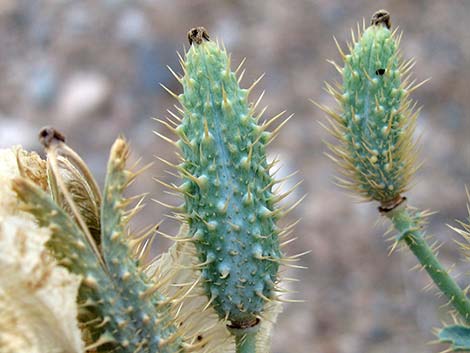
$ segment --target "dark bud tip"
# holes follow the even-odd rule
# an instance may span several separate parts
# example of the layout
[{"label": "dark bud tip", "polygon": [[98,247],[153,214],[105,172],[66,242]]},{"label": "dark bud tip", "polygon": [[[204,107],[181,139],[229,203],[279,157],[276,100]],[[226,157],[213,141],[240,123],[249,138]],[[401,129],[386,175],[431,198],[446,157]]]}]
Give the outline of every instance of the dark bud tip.
[{"label": "dark bud tip", "polygon": [[383,201],[378,208],[379,212],[382,214],[384,214],[393,210],[405,202],[407,199],[406,197],[399,195],[397,195],[394,199],[387,201]]},{"label": "dark bud tip", "polygon": [[381,9],[374,13],[372,17],[371,18],[371,25],[376,25],[376,26],[380,25],[384,25],[387,29],[391,29],[391,19],[390,14],[387,10]]},{"label": "dark bud tip", "polygon": [[46,148],[47,148],[53,143],[61,142],[65,142],[65,136],[61,133],[55,129],[51,127],[45,127],[40,130],[39,135],[39,140],[42,145]]},{"label": "dark bud tip", "polygon": [[203,40],[209,41],[210,40],[209,35],[207,31],[204,27],[195,27],[188,31],[188,40],[190,45],[194,44],[192,43],[200,44],[204,41]]},{"label": "dark bud tip", "polygon": [[260,319],[258,318],[254,318],[254,319],[244,322],[240,322],[234,323],[236,322],[231,322],[230,324],[226,324],[230,331],[231,330],[241,330],[254,329],[254,328],[258,329],[258,325],[260,324]]}]

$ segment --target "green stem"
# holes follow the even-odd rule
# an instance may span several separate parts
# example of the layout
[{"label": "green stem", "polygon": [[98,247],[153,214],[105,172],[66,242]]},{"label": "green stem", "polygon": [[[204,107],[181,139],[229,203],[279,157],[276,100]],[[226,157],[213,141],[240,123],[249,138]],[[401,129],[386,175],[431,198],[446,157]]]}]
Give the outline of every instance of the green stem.
[{"label": "green stem", "polygon": [[399,240],[403,240],[408,246],[432,279],[436,285],[448,299],[449,301],[466,322],[470,324],[470,301],[464,292],[444,268],[437,258],[433,251],[424,238],[424,234],[420,228],[420,217],[411,213],[409,209],[403,204],[384,214],[392,221],[395,228],[399,233]]},{"label": "green stem", "polygon": [[256,353],[256,343],[257,333],[259,332],[259,328],[260,324],[259,323],[254,326],[246,328],[236,328],[228,326],[228,328],[231,333],[235,338],[236,349],[236,353]]},{"label": "green stem", "polygon": [[256,349],[256,332],[252,333],[248,333],[244,335],[235,337],[236,347],[236,352],[239,353],[255,353]]}]

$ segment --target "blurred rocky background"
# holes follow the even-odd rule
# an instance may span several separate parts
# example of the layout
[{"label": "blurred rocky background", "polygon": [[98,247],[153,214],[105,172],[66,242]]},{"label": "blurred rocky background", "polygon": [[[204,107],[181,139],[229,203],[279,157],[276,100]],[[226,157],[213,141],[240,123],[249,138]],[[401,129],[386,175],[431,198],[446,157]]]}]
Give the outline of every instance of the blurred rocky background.
[{"label": "blurred rocky background", "polygon": [[[299,0],[286,1],[218,0],[155,1],[95,0],[78,1],[56,0],[0,0],[0,147],[21,143],[25,148],[39,150],[36,133],[43,125],[53,125],[66,134],[69,144],[81,154],[102,183],[108,151],[116,135],[123,134],[131,140],[134,156],[143,156],[143,163],[155,161],[154,154],[176,161],[173,148],[152,134],[153,129],[169,133],[150,118],[164,117],[175,102],[158,84],[162,83],[179,93],[180,87],[165,66],[170,66],[179,72],[176,51],[183,52],[187,29],[199,25],[204,25],[212,36],[223,40],[232,55],[234,66],[247,56],[247,72],[242,82],[246,87],[264,71],[266,76],[253,94],[253,100],[266,88],[267,117],[285,109],[295,116],[270,148],[272,156],[279,155],[284,164],[283,174],[299,169],[299,177],[305,180],[297,196],[307,193],[308,197],[289,218],[303,218],[296,231],[299,240],[289,247],[290,254],[312,249],[300,262],[310,269],[289,273],[301,281],[290,286],[305,303],[286,305],[275,332],[272,352],[355,353],[415,353],[440,352],[444,346],[429,344],[435,338],[431,331],[445,321],[450,322],[444,300],[437,297],[434,289],[423,291],[429,279],[424,272],[409,272],[416,262],[407,251],[388,254],[388,243],[383,235],[387,225],[379,222],[376,205],[356,203],[332,184],[333,166],[322,154],[325,150],[321,140],[328,138],[318,123],[324,115],[309,102],[308,97],[329,105],[332,100],[323,92],[323,81],[340,78],[326,58],[340,60],[333,39],[334,34],[343,46],[350,37],[349,30],[378,9],[385,8],[391,12],[393,24],[404,31],[402,47],[405,58],[416,57],[416,80],[433,79],[413,95],[423,107],[418,126],[422,145],[421,156],[425,163],[416,178],[416,184],[407,196],[414,206],[440,211],[430,219],[429,232],[445,245],[439,250],[442,261],[455,270],[463,287],[470,283],[469,267],[452,240],[458,238],[445,225],[466,217],[465,183],[470,180],[470,36],[468,28],[470,1],[414,0],[365,1]],[[178,203],[151,179],[156,176],[170,182],[174,181],[165,171],[166,167],[158,161],[136,183],[133,192],[150,191],[146,208],[135,222],[136,227],[160,221],[168,211],[150,200],[156,198],[169,203]],[[168,219],[162,226],[164,233],[176,233],[177,224]],[[169,244],[162,239],[155,244],[155,253],[165,250]]]}]

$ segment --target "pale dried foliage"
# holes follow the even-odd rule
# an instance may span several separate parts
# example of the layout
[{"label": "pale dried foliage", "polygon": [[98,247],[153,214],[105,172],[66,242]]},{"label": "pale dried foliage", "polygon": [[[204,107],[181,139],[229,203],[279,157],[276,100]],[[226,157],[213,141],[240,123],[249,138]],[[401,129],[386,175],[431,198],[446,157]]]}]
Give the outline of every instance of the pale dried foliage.
[{"label": "pale dried foliage", "polygon": [[0,150],[0,314],[0,353],[72,353],[84,351],[77,319],[76,296],[80,282],[80,278],[57,265],[47,252],[44,246],[50,235],[48,230],[37,226],[32,216],[20,210],[18,201],[10,186],[11,179],[22,175],[45,189],[47,185],[45,163],[36,153],[29,153],[19,148]]}]

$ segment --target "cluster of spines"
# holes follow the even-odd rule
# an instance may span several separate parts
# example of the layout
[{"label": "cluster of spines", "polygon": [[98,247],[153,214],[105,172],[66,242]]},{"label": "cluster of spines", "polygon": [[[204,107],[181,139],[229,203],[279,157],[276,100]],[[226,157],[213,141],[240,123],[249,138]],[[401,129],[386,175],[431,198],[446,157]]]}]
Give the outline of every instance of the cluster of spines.
[{"label": "cluster of spines", "polygon": [[[184,92],[178,95],[168,90],[183,107],[178,109],[182,116],[172,113],[167,122],[159,120],[179,137],[178,141],[173,141],[157,132],[162,138],[181,149],[181,163],[177,165],[163,161],[178,170],[183,182],[179,187],[159,181],[165,186],[182,194],[185,202],[183,206],[177,208],[177,218],[189,225],[189,236],[178,241],[194,241],[200,262],[196,267],[201,273],[204,288],[209,301],[221,319],[230,321],[234,327],[243,327],[254,325],[261,316],[267,301],[280,300],[275,293],[278,289],[278,271],[280,263],[288,263],[289,267],[298,257],[285,257],[281,250],[280,238],[289,235],[293,225],[281,231],[276,224],[278,219],[297,205],[286,208],[277,207],[277,203],[289,194],[292,190],[283,195],[275,195],[272,190],[274,185],[283,181],[274,179],[270,171],[276,161],[268,165],[264,148],[277,134],[290,117],[286,119],[271,132],[266,129],[281,117],[282,113],[258,126],[258,121],[264,110],[255,117],[255,111],[262,96],[254,104],[248,105],[248,95],[259,79],[248,89],[242,89],[238,86],[244,71],[236,78],[242,64],[233,72],[230,66],[230,58],[225,49],[208,40],[208,36],[199,36],[192,44],[184,59],[179,57],[184,75],[180,77],[171,70],[183,87]],[[188,36],[204,33],[205,29],[197,28]]]},{"label": "cluster of spines", "polygon": [[[470,189],[466,186],[467,207],[467,211],[468,215],[466,221],[457,220],[458,226],[449,226],[452,230],[456,232],[463,239],[457,242],[466,260],[470,260]],[[470,287],[467,287],[467,291],[468,291]]]},{"label": "cluster of spines", "polygon": [[82,218],[59,173],[56,152],[64,143],[57,142],[48,147],[48,157],[51,170],[61,196],[68,202],[73,216],[69,215],[48,196],[44,191],[25,179],[14,180],[14,189],[24,204],[24,208],[35,216],[39,224],[50,229],[52,234],[51,238],[47,245],[61,264],[72,272],[82,275],[83,279],[79,295],[79,305],[84,314],[81,319],[89,319],[82,324],[93,342],[86,348],[100,351],[127,352],[179,352],[183,350],[182,336],[176,329],[168,300],[156,292],[158,287],[147,279],[131,255],[133,245],[138,247],[141,252],[146,251],[139,240],[134,240],[135,244],[126,239],[127,222],[139,207],[126,211],[130,200],[123,198],[123,192],[128,183],[137,175],[125,169],[128,152],[128,147],[124,140],[118,139],[113,146],[108,167],[108,172],[101,210],[101,242],[98,246]]},{"label": "cluster of spines", "polygon": [[[469,319],[466,320],[459,316],[455,312],[451,312],[452,319],[453,323],[444,325],[444,327],[439,330],[435,330],[435,333],[440,343],[449,343],[450,347],[444,352],[457,352],[464,351],[466,352],[470,350],[470,328]],[[467,209],[468,215],[466,221],[457,220],[458,226],[448,226],[461,237],[461,240],[457,240],[463,256],[466,261],[470,260],[470,203],[467,203]],[[466,189],[467,198],[467,202],[470,202],[470,193],[468,189]],[[463,291],[467,297],[470,286],[467,286]]]},{"label": "cluster of spines", "polygon": [[337,144],[327,144],[332,154],[328,156],[338,165],[342,176],[337,178],[339,185],[358,193],[365,200],[376,200],[385,205],[395,202],[407,190],[411,178],[419,166],[416,162],[416,143],[413,137],[417,115],[416,105],[409,97],[412,92],[424,82],[415,85],[415,81],[410,79],[410,71],[414,65],[414,60],[403,61],[398,48],[401,36],[397,34],[397,30],[391,31],[390,17],[386,11],[379,11],[374,16],[368,29],[363,22],[362,30],[357,26],[357,35],[352,31],[352,44],[348,44],[349,54],[345,54],[335,40],[344,64],[343,68],[333,62],[332,63],[342,76],[343,84],[326,85],[327,92],[332,95],[340,107],[339,112],[322,105],[314,103],[329,115],[328,125],[323,124],[329,133],[337,139]]}]

